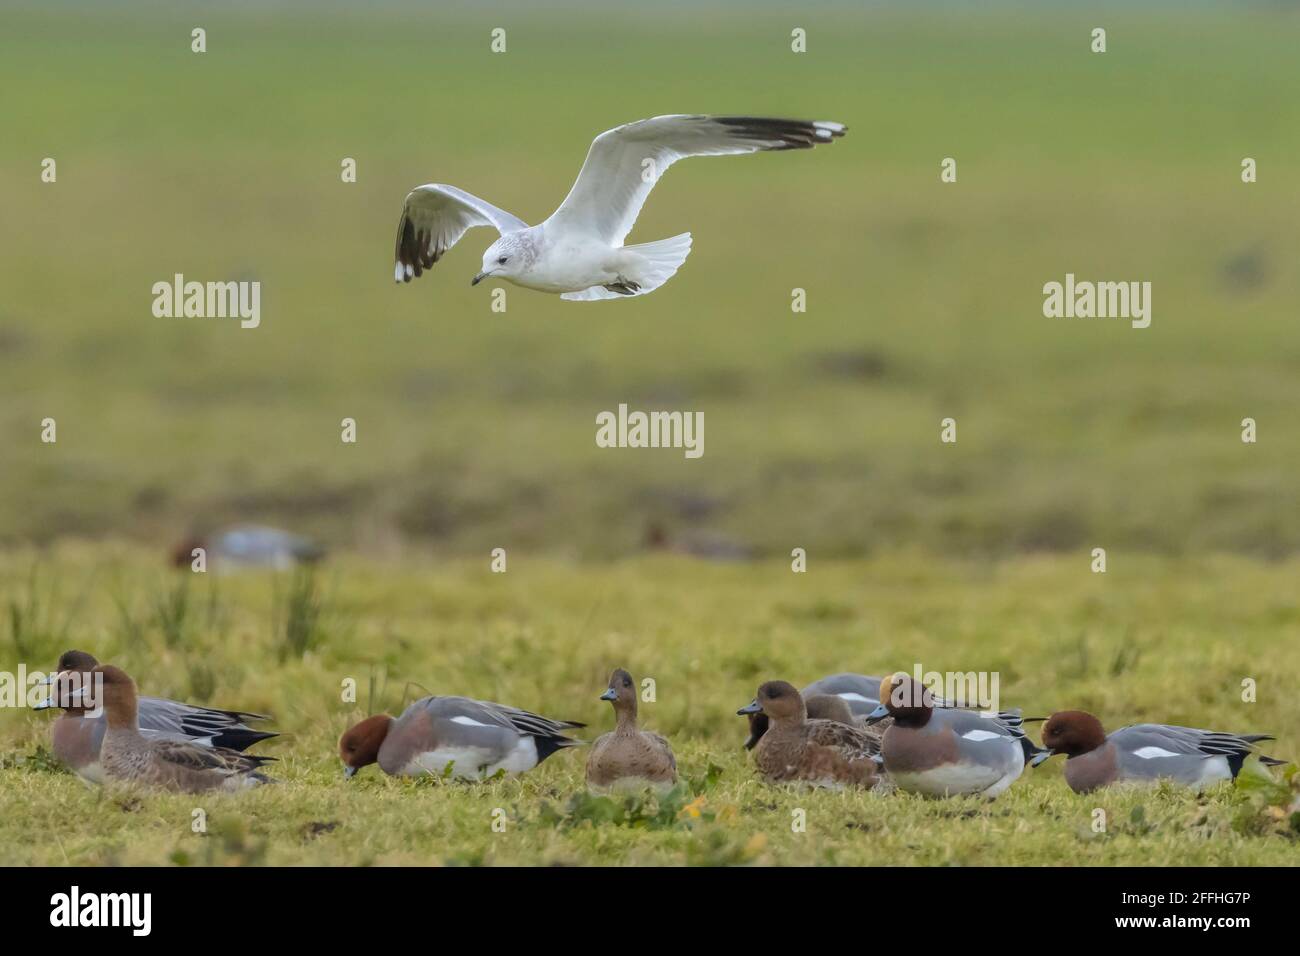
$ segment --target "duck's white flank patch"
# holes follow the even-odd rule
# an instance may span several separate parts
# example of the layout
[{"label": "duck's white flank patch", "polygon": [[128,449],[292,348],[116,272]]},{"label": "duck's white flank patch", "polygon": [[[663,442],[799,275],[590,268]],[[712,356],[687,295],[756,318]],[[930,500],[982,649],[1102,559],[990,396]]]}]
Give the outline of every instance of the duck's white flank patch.
[{"label": "duck's white flank patch", "polygon": [[1150,759],[1162,757],[1170,757],[1179,756],[1175,753],[1156,746],[1147,746],[1138,749],[1133,752],[1135,756],[1145,759]]},{"label": "duck's white flank patch", "polygon": [[466,716],[458,715],[451,718],[451,721],[459,724],[473,726],[487,727],[491,725],[483,723]]},{"label": "duck's white flank patch", "polygon": [[1215,756],[1204,761],[1198,783],[1200,785],[1205,785],[1220,781],[1233,779],[1231,768],[1226,757],[1222,756]]},{"label": "duck's white flank patch", "polygon": [[862,695],[852,692],[846,692],[835,695],[847,701],[870,702],[870,699]]},{"label": "duck's white flank patch", "polygon": [[403,774],[413,776],[428,774],[443,776],[448,763],[452,764],[452,776],[465,779],[478,779],[495,775],[499,769],[509,774],[522,773],[537,765],[537,749],[532,737],[525,735],[520,738],[510,750],[490,750],[474,747],[444,747],[418,754],[401,770]]},{"label": "duck's white flank patch", "polygon": [[974,741],[983,741],[1001,738],[1003,735],[993,732],[983,730],[973,729],[961,735],[963,739]]},{"label": "duck's white flank patch", "polygon": [[967,763],[950,763],[924,771],[910,772],[896,772],[891,775],[898,787],[903,790],[939,796],[948,796],[960,794],[981,792],[997,784],[1005,774],[1001,770],[981,764]]}]

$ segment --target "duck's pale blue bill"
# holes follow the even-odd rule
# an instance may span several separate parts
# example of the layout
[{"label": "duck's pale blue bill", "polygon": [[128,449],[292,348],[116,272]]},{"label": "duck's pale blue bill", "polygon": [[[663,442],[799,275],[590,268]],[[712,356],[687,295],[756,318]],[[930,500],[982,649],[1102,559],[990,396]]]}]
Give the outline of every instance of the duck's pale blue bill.
[{"label": "duck's pale blue bill", "polygon": [[52,693],[38,709],[44,709],[52,707],[69,706],[85,706],[87,701],[90,697],[85,686],[73,688],[63,695],[63,705],[56,700],[56,694]]},{"label": "duck's pale blue bill", "polygon": [[1049,749],[1038,753],[1033,756],[1030,761],[1030,767],[1036,767],[1040,765],[1055,754],[1054,750]]},{"label": "duck's pale blue bill", "polygon": [[883,704],[878,704],[865,718],[866,724],[875,724],[889,715],[888,708]]},{"label": "duck's pale blue bill", "polygon": [[45,699],[32,707],[33,710],[43,710],[57,707],[55,699],[52,694]]},{"label": "duck's pale blue bill", "polygon": [[736,713],[742,716],[759,713],[761,708],[756,699],[744,707],[740,708]]},{"label": "duck's pale blue bill", "polygon": [[600,700],[607,701],[612,701],[616,699],[617,694],[615,689],[611,687],[604,692],[599,698]]},{"label": "duck's pale blue bill", "polygon": [[349,766],[345,766],[344,773],[345,779],[351,779],[358,772],[358,768]]}]

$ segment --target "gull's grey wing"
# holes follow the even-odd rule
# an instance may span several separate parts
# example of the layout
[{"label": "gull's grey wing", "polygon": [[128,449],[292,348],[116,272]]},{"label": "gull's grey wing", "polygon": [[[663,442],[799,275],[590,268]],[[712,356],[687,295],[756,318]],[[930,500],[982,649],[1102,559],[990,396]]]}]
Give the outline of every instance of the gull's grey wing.
[{"label": "gull's grey wing", "polygon": [[522,220],[469,193],[452,186],[434,183],[417,187],[406,196],[397,234],[394,277],[396,281],[409,281],[422,275],[423,271],[431,267],[473,226],[491,226],[502,234],[529,228]]},{"label": "gull's grey wing", "polygon": [[761,151],[810,148],[843,135],[846,128],[841,123],[736,116],[666,115],[622,125],[596,136],[570,193],[546,223],[593,234],[614,246],[621,246],[655,183],[674,162],[690,156],[731,155]]}]

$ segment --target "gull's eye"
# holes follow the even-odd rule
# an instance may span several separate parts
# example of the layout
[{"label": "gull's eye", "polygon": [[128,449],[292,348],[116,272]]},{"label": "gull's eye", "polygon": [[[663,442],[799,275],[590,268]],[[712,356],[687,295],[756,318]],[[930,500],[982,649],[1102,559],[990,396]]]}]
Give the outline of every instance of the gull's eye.
[{"label": "gull's eye", "polygon": [[506,264],[508,257],[506,256],[502,256],[497,260],[499,264]]}]

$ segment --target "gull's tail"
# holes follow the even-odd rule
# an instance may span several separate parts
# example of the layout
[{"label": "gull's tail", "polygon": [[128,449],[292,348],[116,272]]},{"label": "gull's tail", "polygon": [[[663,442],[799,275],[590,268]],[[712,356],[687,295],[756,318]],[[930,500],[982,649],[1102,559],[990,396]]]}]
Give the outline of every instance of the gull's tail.
[{"label": "gull's tail", "polygon": [[663,240],[624,247],[623,252],[627,254],[627,273],[620,277],[625,281],[603,286],[595,286],[582,291],[562,294],[561,298],[566,300],[589,301],[644,295],[664,284],[676,273],[691,251],[692,240],[690,232]]}]

